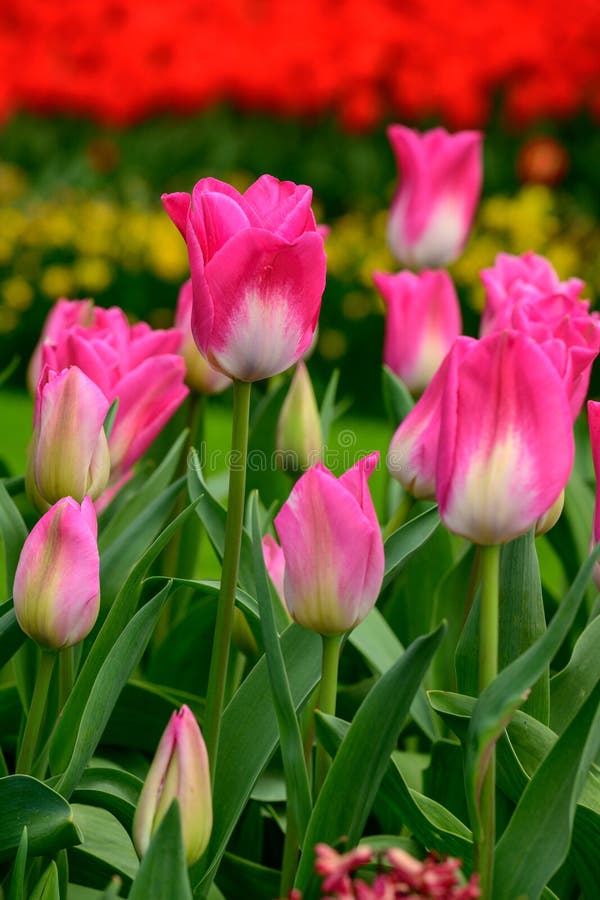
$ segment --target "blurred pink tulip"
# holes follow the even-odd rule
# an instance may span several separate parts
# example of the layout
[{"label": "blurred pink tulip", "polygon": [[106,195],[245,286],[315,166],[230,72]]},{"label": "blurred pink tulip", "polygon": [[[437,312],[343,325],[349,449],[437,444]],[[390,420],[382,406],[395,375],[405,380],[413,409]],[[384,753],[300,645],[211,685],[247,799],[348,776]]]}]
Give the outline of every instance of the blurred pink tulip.
[{"label": "blurred pink tulip", "polygon": [[30,392],[34,396],[42,372],[43,364],[42,357],[44,343],[54,341],[69,329],[77,325],[87,327],[93,324],[97,308],[94,308],[93,299],[75,300],[59,299],[53,306],[45,321],[40,338],[31,357],[27,373],[27,382]]},{"label": "blurred pink tulip", "polygon": [[[592,530],[591,545],[593,548],[600,540],[600,402],[596,401],[588,401],[587,406],[588,423],[593,463],[596,479],[596,497]],[[600,562],[596,562],[593,571],[593,577],[596,587],[600,592]]]},{"label": "blurred pink tulip", "polygon": [[406,385],[412,393],[419,394],[426,388],[462,329],[460,306],[452,280],[445,271],[424,271],[419,274],[404,271],[396,274],[375,272],[373,278],[376,286],[387,306],[387,312],[383,353],[383,361]]},{"label": "blurred pink tulip", "polygon": [[424,133],[399,125],[391,125],[387,133],[396,158],[400,183],[392,203],[388,224],[388,241],[391,251],[402,265],[412,268],[438,268],[452,262],[460,255],[468,237],[481,191],[482,177],[482,133],[474,131],[466,131],[450,134],[441,127]]},{"label": "blurred pink tulip", "polygon": [[503,253],[498,254],[493,267],[482,270],[480,277],[485,287],[486,301],[481,322],[480,333],[482,337],[491,332],[513,327],[512,322],[512,309],[516,302],[523,304],[556,294],[563,294],[573,302],[578,300],[585,283],[576,277],[562,283],[550,262],[545,258],[530,251],[519,256]]},{"label": "blurred pink tulip", "polygon": [[205,743],[193,712],[184,704],[179,711],[173,713],[159,744],[140,795],[133,822],[133,839],[140,858],[147,851],[152,837],[174,800],[178,800],[184,848],[188,867],[196,862],[207,847],[212,829],[212,806],[209,764]]},{"label": "blurred pink tulip", "polygon": [[517,332],[494,333],[470,345],[466,353],[451,351],[445,374],[435,476],[440,515],[449,530],[483,545],[503,544],[528,531],[557,501],[568,480],[574,458],[574,444],[570,411],[564,386],[555,368],[541,348],[530,338]]},{"label": "blurred pink tulip", "polygon": [[46,367],[41,376],[36,393],[34,416],[34,432],[28,467],[27,488],[30,499],[43,510],[63,497],[70,496],[80,503],[87,494],[95,500],[106,487],[110,473],[110,454],[103,425],[110,405],[101,391],[76,365],[59,372],[55,372]]},{"label": "blurred pink tulip", "polygon": [[96,514],[90,498],[86,497],[81,505],[70,497],[65,497],[52,506],[36,524],[27,538],[21,552],[14,580],[14,600],[15,612],[20,626],[26,634],[43,647],[56,650],[76,644],[87,636],[96,622],[100,604],[99,561]]},{"label": "blurred pink tulip", "polygon": [[189,393],[184,385],[185,365],[178,352],[183,336],[177,329],[153,330],[146,322],[130,326],[123,311],[115,307],[108,309],[94,307],[92,324],[87,327],[76,325],[47,339],[42,346],[42,359],[50,368],[58,370],[75,364],[98,386],[110,403],[118,399],[118,410],[109,440],[111,463],[111,483],[116,483],[143,454]]},{"label": "blurred pink tulip", "polygon": [[282,372],[298,360],[309,347],[316,327],[325,281],[325,257],[322,234],[318,232],[311,206],[312,189],[263,175],[242,194],[226,183],[208,177],[197,183],[191,195],[180,193],[163,195],[164,207],[187,241],[193,288],[192,331],[199,349],[213,366],[231,377],[244,381],[256,381]]},{"label": "blurred pink tulip", "polygon": [[362,459],[338,479],[320,463],[310,469],[298,480],[286,502],[275,519],[275,525],[281,544],[285,561],[284,593],[289,612],[298,623],[325,635],[340,634],[352,629],[362,621],[376,602],[381,587],[384,570],[383,542],[368,486],[368,478],[378,463],[379,453],[374,453]]},{"label": "blurred pink tulip", "polygon": [[213,368],[198,349],[191,332],[192,301],[192,287],[191,278],[182,285],[179,292],[175,320],[175,326],[184,334],[181,351],[186,367],[186,382],[192,390],[198,393],[210,395],[220,393],[231,385],[231,379],[227,376]]}]

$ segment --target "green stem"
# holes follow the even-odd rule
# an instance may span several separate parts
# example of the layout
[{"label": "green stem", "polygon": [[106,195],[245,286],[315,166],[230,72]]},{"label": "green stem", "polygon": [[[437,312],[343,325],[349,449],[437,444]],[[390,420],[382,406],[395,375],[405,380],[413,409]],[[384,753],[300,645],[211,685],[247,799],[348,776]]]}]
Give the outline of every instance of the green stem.
[{"label": "green stem", "polygon": [[404,493],[396,510],[383,529],[383,539],[385,540],[406,522],[409,514],[415,502],[414,497],[408,493]]},{"label": "green stem", "polygon": [[73,647],[67,647],[59,652],[59,711],[62,711],[69,696],[72,690],[74,681],[74,658]]},{"label": "green stem", "polygon": [[[500,546],[486,546],[480,548],[481,594],[480,619],[479,668],[479,684],[480,694],[495,678],[498,671],[499,588],[499,572]],[[495,840],[495,787],[496,769],[495,750],[493,748],[481,789],[480,804],[482,827],[482,837],[478,844],[477,853],[482,900],[492,900],[493,869]]]},{"label": "green stem", "polygon": [[233,389],[233,415],[228,504],[221,580],[206,702],[205,734],[212,778],[215,769],[218,746],[233,622],[236,586],[238,575],[243,524],[251,383],[235,381]]},{"label": "green stem", "polygon": [[[319,711],[329,715],[335,715],[339,658],[342,635],[329,636],[323,635],[322,639],[323,643],[322,672],[319,700]],[[317,795],[320,790],[327,774],[330,762],[330,757],[319,743],[317,747],[315,782]]]},{"label": "green stem", "polygon": [[280,889],[280,897],[287,897],[294,884],[298,858],[299,847],[297,830],[294,818],[288,804],[287,815],[287,824],[284,845],[281,874]]},{"label": "green stem", "polygon": [[56,654],[55,652],[42,650],[40,658],[34,690],[16,766],[16,773],[29,774],[32,768],[39,736],[43,721]]}]

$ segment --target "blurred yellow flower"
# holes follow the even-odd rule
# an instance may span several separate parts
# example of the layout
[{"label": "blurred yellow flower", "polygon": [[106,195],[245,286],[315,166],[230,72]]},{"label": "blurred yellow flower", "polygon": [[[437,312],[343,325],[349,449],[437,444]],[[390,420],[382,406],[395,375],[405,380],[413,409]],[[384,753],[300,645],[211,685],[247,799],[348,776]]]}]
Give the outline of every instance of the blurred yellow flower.
[{"label": "blurred yellow flower", "polygon": [[19,276],[15,276],[3,282],[0,289],[2,299],[5,305],[11,309],[17,311],[22,311],[28,308],[33,301],[34,293],[32,286],[23,278]]},{"label": "blurred yellow flower", "polygon": [[51,300],[61,297],[66,297],[73,294],[74,284],[73,274],[70,268],[62,265],[49,265],[43,272],[40,281],[40,288],[43,294]]}]

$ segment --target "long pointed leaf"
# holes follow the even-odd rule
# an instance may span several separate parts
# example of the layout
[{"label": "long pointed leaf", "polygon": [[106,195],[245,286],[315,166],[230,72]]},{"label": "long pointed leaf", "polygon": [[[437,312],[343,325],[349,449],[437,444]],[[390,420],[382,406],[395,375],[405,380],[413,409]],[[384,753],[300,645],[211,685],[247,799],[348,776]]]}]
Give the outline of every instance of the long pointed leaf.
[{"label": "long pointed leaf", "polygon": [[171,806],[153,837],[147,851],[142,860],[139,870],[129,894],[130,900],[192,900],[192,893],[188,876],[183,846],[179,810],[176,800]]},{"label": "long pointed leaf", "polygon": [[384,545],[385,555],[385,562],[384,587],[392,580],[400,569],[409,558],[414,553],[424,544],[437,528],[440,523],[437,507],[433,507],[411,520],[389,536]]}]

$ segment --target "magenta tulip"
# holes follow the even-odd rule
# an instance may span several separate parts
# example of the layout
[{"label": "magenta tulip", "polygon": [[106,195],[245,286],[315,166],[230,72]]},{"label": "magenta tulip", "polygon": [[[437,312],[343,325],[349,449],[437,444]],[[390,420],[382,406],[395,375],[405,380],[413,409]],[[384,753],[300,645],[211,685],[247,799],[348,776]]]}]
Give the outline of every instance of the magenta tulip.
[{"label": "magenta tulip", "polygon": [[412,268],[439,268],[453,261],[460,255],[468,237],[481,191],[482,177],[481,132],[469,131],[450,134],[441,127],[422,133],[400,125],[391,125],[387,133],[396,158],[400,183],[392,203],[388,224],[388,241],[391,251],[402,265]]},{"label": "magenta tulip", "polygon": [[571,470],[574,453],[572,423],[567,396],[561,379],[545,353],[533,340],[519,333],[504,331],[472,343],[466,353],[451,351],[445,377],[438,443],[435,481],[440,516],[449,529],[477,543],[487,545],[502,544],[528,531],[556,502],[565,486]]},{"label": "magenta tulip", "polygon": [[494,266],[481,272],[481,279],[485,287],[486,301],[481,323],[480,334],[484,336],[491,332],[513,327],[512,320],[512,310],[515,302],[524,303],[557,294],[563,294],[572,301],[578,301],[585,283],[576,277],[562,283],[550,262],[543,257],[532,252],[528,252],[520,256],[503,253],[497,255]]},{"label": "magenta tulip", "polygon": [[86,495],[96,500],[106,486],[110,473],[110,458],[108,445],[103,426],[110,405],[101,391],[76,365],[57,373],[45,367],[37,387],[34,416],[34,432],[28,468],[27,483],[28,495],[43,511],[62,497],[70,496],[81,503]]},{"label": "magenta tulip", "polygon": [[397,274],[374,273],[374,282],[387,306],[387,311],[383,355],[383,361],[406,385],[412,393],[419,394],[426,388],[452,345],[461,332],[462,323],[459,303],[451,277],[444,271],[425,271],[418,275],[405,271]]},{"label": "magenta tulip", "polygon": [[193,288],[192,333],[201,352],[216,369],[233,378],[248,382],[270,377],[288,368],[301,357],[310,345],[316,327],[325,281],[325,256],[322,236],[318,231],[311,208],[312,189],[264,175],[242,194],[227,184],[211,178],[196,183],[192,196],[182,193],[164,195],[162,199],[166,210],[187,241]]},{"label": "magenta tulip", "polygon": [[182,285],[179,292],[175,320],[175,326],[184,334],[181,351],[186,367],[186,382],[191,389],[197,393],[210,395],[220,393],[231,385],[231,379],[227,376],[213,368],[198,349],[192,335],[191,327],[192,305],[192,287],[191,278]]},{"label": "magenta tulip", "polygon": [[178,712],[174,712],[161,739],[141,792],[133,823],[133,838],[138,853],[141,857],[147,850],[153,835],[174,800],[178,800],[184,849],[188,866],[196,862],[207,847],[212,827],[212,800],[208,757],[201,731],[191,710],[185,704]]},{"label": "magenta tulip", "polygon": [[275,519],[275,525],[281,544],[285,561],[284,593],[289,612],[297,622],[324,635],[341,634],[353,628],[363,620],[375,603],[381,587],[384,570],[383,541],[368,486],[368,478],[378,463],[379,453],[374,453],[362,459],[338,479],[320,463],[310,469],[299,479],[286,502]]},{"label": "magenta tulip", "polygon": [[96,622],[100,603],[99,563],[96,514],[90,498],[86,497],[81,505],[69,496],[55,503],[36,524],[25,541],[16,570],[13,591],[15,612],[20,626],[24,632],[42,647],[57,650],[76,644],[87,636]]},{"label": "magenta tulip", "polygon": [[285,561],[283,551],[275,539],[269,533],[263,537],[262,544],[264,560],[267,571],[281,601],[285,604],[284,586],[285,566]]},{"label": "magenta tulip", "polygon": [[[588,424],[589,428],[592,456],[596,480],[596,496],[592,532],[591,547],[595,546],[600,540],[600,402],[594,401],[588,401],[587,406]],[[600,592],[600,562],[596,562],[593,571],[593,577],[596,587]]]},{"label": "magenta tulip", "polygon": [[70,328],[77,326],[88,327],[93,324],[97,311],[91,299],[75,300],[59,299],[52,308],[45,321],[40,338],[36,346],[30,361],[27,373],[27,383],[30,391],[34,396],[42,372],[43,364],[43,345],[47,342],[52,343]]}]

